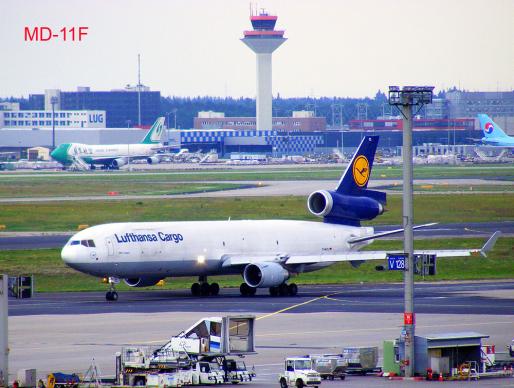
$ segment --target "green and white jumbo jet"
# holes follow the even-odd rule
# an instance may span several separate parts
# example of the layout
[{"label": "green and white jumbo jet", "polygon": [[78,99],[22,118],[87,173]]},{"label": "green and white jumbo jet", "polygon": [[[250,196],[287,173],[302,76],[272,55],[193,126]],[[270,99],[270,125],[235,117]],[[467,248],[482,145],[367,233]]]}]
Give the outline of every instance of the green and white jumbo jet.
[{"label": "green and white jumbo jet", "polygon": [[127,164],[129,160],[140,159],[146,159],[148,164],[155,164],[160,162],[160,158],[156,155],[158,150],[163,148],[161,141],[164,124],[164,117],[159,117],[152,126],[140,143],[127,144],[95,145],[76,143],[65,143],[61,144],[51,153],[51,157],[62,164],[66,168],[73,168],[82,170],[95,169],[96,165],[100,165],[105,169],[118,169],[122,166]]}]

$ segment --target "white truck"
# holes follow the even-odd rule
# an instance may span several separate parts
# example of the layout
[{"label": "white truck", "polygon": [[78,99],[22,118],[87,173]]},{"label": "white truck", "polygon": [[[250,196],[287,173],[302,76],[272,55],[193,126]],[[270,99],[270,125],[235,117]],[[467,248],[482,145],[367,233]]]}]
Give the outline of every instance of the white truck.
[{"label": "white truck", "polygon": [[279,377],[280,388],[286,388],[292,386],[301,388],[302,387],[310,386],[317,387],[321,384],[321,376],[319,373],[312,369],[312,362],[310,358],[300,357],[292,357],[285,360],[285,371]]},{"label": "white truck", "polygon": [[208,385],[223,384],[225,380],[224,379],[224,374],[220,367],[218,363],[214,361],[197,361],[192,370],[192,385]]},{"label": "white truck", "polygon": [[225,359],[223,363],[223,368],[225,372],[225,381],[234,384],[242,383],[247,382],[251,382],[256,375],[254,371],[248,371],[245,362],[241,360],[229,359]]}]

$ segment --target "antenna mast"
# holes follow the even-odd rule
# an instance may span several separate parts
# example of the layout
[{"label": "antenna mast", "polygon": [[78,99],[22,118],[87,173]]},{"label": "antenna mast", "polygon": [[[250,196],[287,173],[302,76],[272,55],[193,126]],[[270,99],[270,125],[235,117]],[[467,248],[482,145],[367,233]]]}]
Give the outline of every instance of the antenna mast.
[{"label": "antenna mast", "polygon": [[138,97],[138,124],[140,128],[141,126],[141,93],[140,95],[141,90],[140,71],[140,54],[138,54],[138,83],[137,87]]}]

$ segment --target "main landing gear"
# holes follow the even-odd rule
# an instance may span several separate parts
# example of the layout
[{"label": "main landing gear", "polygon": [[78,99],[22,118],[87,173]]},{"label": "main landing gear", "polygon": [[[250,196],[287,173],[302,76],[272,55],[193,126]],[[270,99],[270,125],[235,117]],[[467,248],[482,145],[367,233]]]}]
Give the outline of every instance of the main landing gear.
[{"label": "main landing gear", "polygon": [[[269,288],[269,292],[271,296],[293,296],[297,295],[298,291],[298,286],[294,283],[289,284],[283,283],[279,286]],[[252,296],[256,294],[257,288],[252,287],[245,283],[240,284],[240,292],[242,296]]]},{"label": "main landing gear", "polygon": [[218,296],[220,289],[219,283],[214,283],[208,284],[206,276],[199,276],[199,283],[193,283],[191,287],[191,292],[193,296]]},{"label": "main landing gear", "polygon": [[109,301],[117,301],[118,299],[118,294],[115,289],[115,285],[114,281],[110,278],[109,279],[109,290],[106,294],[106,300]]},{"label": "main landing gear", "polygon": [[269,292],[271,296],[293,296],[297,295],[298,291],[298,286],[294,283],[289,284],[283,283],[279,286],[275,287],[271,287],[269,288]]},{"label": "main landing gear", "polygon": [[257,288],[249,286],[247,283],[243,282],[240,286],[240,292],[242,296],[252,296],[256,294]]}]

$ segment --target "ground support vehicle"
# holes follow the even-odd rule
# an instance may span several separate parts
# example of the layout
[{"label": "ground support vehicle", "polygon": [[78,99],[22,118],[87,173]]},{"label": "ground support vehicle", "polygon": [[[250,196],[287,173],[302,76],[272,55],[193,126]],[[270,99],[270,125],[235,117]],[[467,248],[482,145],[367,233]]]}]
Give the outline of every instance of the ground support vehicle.
[{"label": "ground support vehicle", "polygon": [[365,375],[368,373],[380,372],[382,370],[377,367],[378,359],[378,347],[343,347],[342,358],[346,361],[347,365],[346,373],[352,373]]},{"label": "ground support vehicle", "polygon": [[138,386],[160,386],[164,385],[172,387],[179,387],[192,384],[192,364],[187,354],[169,353],[166,357],[162,354],[157,358],[154,357],[155,351],[147,346],[135,346],[131,347],[124,347],[121,352],[116,355],[116,370],[117,382],[119,385]]},{"label": "ground support vehicle", "polygon": [[246,382],[251,382],[256,376],[255,371],[248,371],[245,362],[241,360],[229,359],[224,359],[222,367],[225,373],[225,381],[230,383],[235,384]]},{"label": "ground support vehicle", "polygon": [[194,364],[192,368],[192,385],[208,385],[221,384],[225,382],[225,374],[221,369],[219,364],[214,360],[212,361],[199,361]]},{"label": "ground support vehicle", "polygon": [[334,380],[335,378],[339,378],[343,381],[346,377],[347,361],[340,355],[309,355],[312,362],[313,369],[320,374],[322,379],[327,379]]},{"label": "ground support vehicle", "polygon": [[310,358],[306,357],[293,357],[285,359],[285,370],[279,377],[279,381],[281,388],[286,388],[291,386],[298,387],[312,386],[317,388],[321,383],[321,377],[319,373],[312,369],[312,362]]}]

